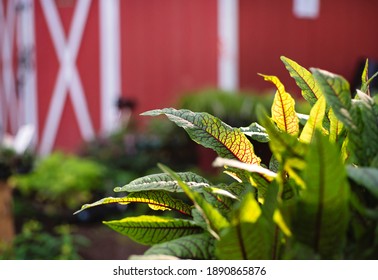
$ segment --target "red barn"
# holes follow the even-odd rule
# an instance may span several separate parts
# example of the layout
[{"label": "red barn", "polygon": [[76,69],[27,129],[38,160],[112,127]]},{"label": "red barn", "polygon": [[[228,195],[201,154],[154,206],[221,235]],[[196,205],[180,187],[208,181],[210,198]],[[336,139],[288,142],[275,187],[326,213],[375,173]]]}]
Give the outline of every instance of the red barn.
[{"label": "red barn", "polygon": [[270,0],[107,0],[0,0],[0,138],[7,132],[15,135],[23,124],[32,124],[36,130],[34,145],[41,154],[49,153],[54,148],[73,150],[83,141],[112,130],[117,122],[116,100],[122,96],[137,102],[137,113],[150,109],[170,106],[177,97],[184,92],[211,86],[230,90],[245,89],[264,89],[271,86],[257,76],[257,72],[279,76],[289,90],[295,91],[294,84],[279,59],[280,55],[290,57],[306,67],[319,67],[344,75],[350,82],[354,76],[357,62],[362,58],[378,59],[378,32],[374,23],[378,9],[378,1],[364,0]]}]

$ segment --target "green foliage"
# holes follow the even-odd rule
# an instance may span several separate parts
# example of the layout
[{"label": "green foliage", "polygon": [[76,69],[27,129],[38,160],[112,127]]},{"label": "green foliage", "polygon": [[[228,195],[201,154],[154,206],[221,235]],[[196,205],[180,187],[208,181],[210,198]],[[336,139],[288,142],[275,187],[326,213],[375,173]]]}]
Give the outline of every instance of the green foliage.
[{"label": "green foliage", "polygon": [[[207,259],[376,259],[378,255],[378,144],[378,98],[370,96],[367,63],[362,74],[362,86],[353,97],[349,84],[343,77],[320,69],[308,70],[286,57],[280,58],[311,107],[309,115],[297,114],[296,103],[276,76],[260,75],[278,88],[272,100],[271,114],[267,114],[266,106],[253,105],[256,117],[250,126],[232,127],[211,114],[183,109],[178,110],[170,108],[149,111],[143,114],[151,116],[164,115],[175,124],[183,128],[195,142],[217,152],[219,157],[213,164],[221,168],[236,181],[230,184],[224,183],[215,185],[194,173],[176,173],[163,164],[157,165],[164,173],[140,178],[114,190],[118,192],[127,192],[126,196],[118,198],[109,197],[82,207],[81,211],[94,206],[111,203],[144,203],[154,210],[175,212],[175,217],[143,216],[132,217],[104,223],[140,243],[153,245],[145,254],[150,257],[163,258],[167,255],[180,258]],[[269,146],[273,157],[267,162],[263,162],[255,152],[254,145],[259,142]],[[183,201],[174,197],[179,193],[186,195]]]},{"label": "green foliage", "polygon": [[66,207],[70,209],[75,209],[84,202],[92,199],[92,195],[94,191],[102,188],[102,181],[103,167],[95,162],[77,157],[73,155],[65,155],[59,152],[55,152],[45,158],[42,158],[36,165],[33,171],[27,174],[21,174],[17,175],[12,178],[13,183],[23,196],[34,196],[37,201],[50,206],[58,211],[57,207]]},{"label": "green foliage", "polygon": [[0,259],[31,260],[75,260],[80,259],[78,252],[78,247],[87,245],[87,241],[84,237],[73,234],[70,225],[62,225],[55,227],[51,233],[46,231],[43,227],[42,224],[35,220],[30,220],[24,224],[20,233],[16,237],[11,248],[4,252],[3,255],[0,255]]}]

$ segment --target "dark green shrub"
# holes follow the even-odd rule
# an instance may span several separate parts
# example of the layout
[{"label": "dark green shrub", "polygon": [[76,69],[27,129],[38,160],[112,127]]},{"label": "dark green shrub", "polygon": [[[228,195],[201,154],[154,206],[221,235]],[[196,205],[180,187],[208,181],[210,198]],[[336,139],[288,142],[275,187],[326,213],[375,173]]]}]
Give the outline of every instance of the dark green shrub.
[{"label": "dark green shrub", "polygon": [[73,155],[67,155],[60,152],[55,152],[50,155],[41,159],[36,163],[33,171],[27,174],[20,174],[16,175],[12,178],[12,182],[21,196],[28,197],[35,202],[40,203],[46,213],[56,214],[62,211],[62,209],[74,209],[89,199],[93,199],[93,195],[96,191],[102,193],[103,187],[103,174],[104,170],[103,166],[91,160],[83,159]]},{"label": "dark green shrub", "polygon": [[0,259],[31,260],[71,260],[80,259],[78,252],[79,247],[87,245],[87,241],[84,237],[73,234],[70,225],[61,225],[54,228],[52,233],[48,232],[42,225],[42,224],[35,220],[30,220],[24,224],[20,233],[15,238],[13,242],[13,246],[3,253],[0,257]]}]

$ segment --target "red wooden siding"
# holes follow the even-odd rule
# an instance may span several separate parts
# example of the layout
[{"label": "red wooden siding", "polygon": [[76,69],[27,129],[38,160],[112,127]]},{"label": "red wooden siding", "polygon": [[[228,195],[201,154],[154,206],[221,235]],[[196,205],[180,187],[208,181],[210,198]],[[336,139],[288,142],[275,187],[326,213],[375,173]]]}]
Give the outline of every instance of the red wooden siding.
[{"label": "red wooden siding", "polygon": [[345,76],[348,80],[352,81],[357,62],[361,58],[368,58],[378,59],[378,31],[376,21],[378,9],[378,1],[364,0],[360,1],[350,0],[334,0],[330,1],[320,0],[320,11],[318,19],[298,19],[292,12],[293,1],[287,0],[273,0],[269,1],[259,0],[239,0],[240,46],[240,84],[242,88],[264,89],[269,85],[255,73],[261,73],[277,75],[288,88],[299,94],[295,84],[289,76],[279,58],[282,54],[293,59],[305,67],[319,67]]},{"label": "red wooden siding", "polygon": [[121,2],[121,13],[120,18],[121,22],[122,74],[122,95],[137,101],[137,113],[151,109],[170,106],[183,92],[207,86],[217,86],[217,0],[206,1],[200,0],[167,0],[163,1],[155,0],[127,0]]},{"label": "red wooden siding", "polygon": [[[93,124],[95,131],[99,131],[99,108],[100,104],[99,91],[99,39],[98,16],[98,1],[92,1],[79,49],[75,62],[83,88],[92,124]],[[39,1],[35,1],[36,38],[36,52],[37,61],[36,65],[38,89],[38,116],[40,124],[38,134],[38,139],[41,139],[46,124],[48,111],[51,105],[51,101],[52,95],[61,65],[57,56],[47,24]],[[55,141],[54,148],[66,150],[73,150],[79,146],[82,142],[82,137],[78,125],[77,115],[74,112],[71,95],[66,95],[65,104]],[[56,1],[60,19],[64,29],[66,42],[68,39],[69,33],[72,32],[71,27],[74,10],[76,6],[75,2],[63,1]]]}]

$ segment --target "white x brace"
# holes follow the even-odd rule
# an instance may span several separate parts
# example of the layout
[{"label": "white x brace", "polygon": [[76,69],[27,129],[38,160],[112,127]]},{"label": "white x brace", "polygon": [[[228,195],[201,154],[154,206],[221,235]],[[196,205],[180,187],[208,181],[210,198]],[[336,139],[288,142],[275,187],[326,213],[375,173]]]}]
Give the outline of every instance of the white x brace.
[{"label": "white x brace", "polygon": [[61,21],[54,1],[48,0],[42,0],[41,5],[52,39],[56,53],[60,63],[60,68],[53,92],[45,125],[42,134],[40,148],[40,154],[46,154],[50,152],[54,144],[65,103],[67,92],[70,95],[78,123],[83,139],[88,140],[94,136],[94,131],[87,105],[82,84],[79,75],[75,62],[77,57],[84,29],[88,16],[91,0],[79,0],[76,4],[73,16],[71,28],[68,34],[68,38],[66,42]]}]

